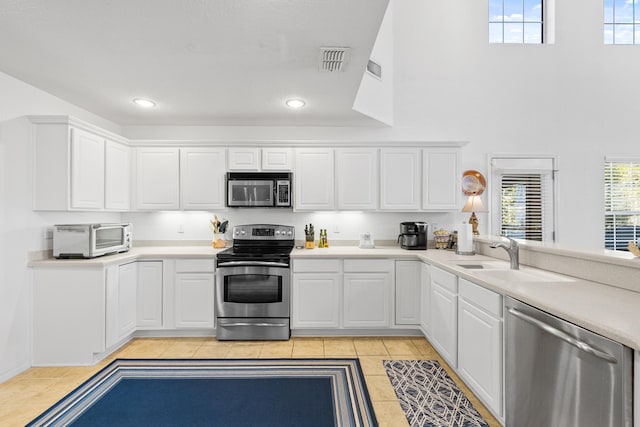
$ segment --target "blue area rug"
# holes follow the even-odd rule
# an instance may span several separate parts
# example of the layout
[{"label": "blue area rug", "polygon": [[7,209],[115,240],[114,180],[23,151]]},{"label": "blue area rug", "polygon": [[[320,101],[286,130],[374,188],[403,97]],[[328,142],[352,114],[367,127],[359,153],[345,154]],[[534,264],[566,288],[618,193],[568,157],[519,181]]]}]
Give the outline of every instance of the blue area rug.
[{"label": "blue area rug", "polygon": [[440,364],[435,360],[397,360],[383,362],[388,375],[404,412],[411,427],[489,427],[486,422]]},{"label": "blue area rug", "polygon": [[351,359],[117,359],[31,422],[27,426],[93,426],[302,426],[378,426],[376,421],[358,360]]}]

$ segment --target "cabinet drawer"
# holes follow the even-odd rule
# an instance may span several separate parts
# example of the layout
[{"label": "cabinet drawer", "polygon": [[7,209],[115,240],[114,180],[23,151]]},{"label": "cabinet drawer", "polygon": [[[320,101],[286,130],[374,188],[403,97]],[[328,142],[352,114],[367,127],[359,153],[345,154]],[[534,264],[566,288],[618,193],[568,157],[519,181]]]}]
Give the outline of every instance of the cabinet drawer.
[{"label": "cabinet drawer", "polygon": [[457,295],[458,291],[457,276],[453,274],[436,267],[432,266],[431,271],[431,280],[436,283],[453,293]]},{"label": "cabinet drawer", "polygon": [[294,259],[293,262],[293,272],[340,272],[341,266],[341,261],[338,259]]},{"label": "cabinet drawer", "polygon": [[177,273],[192,272],[214,272],[214,259],[182,259],[175,261],[176,271]]},{"label": "cabinet drawer", "polygon": [[502,296],[499,294],[464,279],[459,279],[459,295],[466,300],[474,305],[475,305],[500,318],[502,317]]},{"label": "cabinet drawer", "polygon": [[394,268],[394,264],[393,260],[383,259],[344,259],[344,272],[377,272],[392,273]]}]

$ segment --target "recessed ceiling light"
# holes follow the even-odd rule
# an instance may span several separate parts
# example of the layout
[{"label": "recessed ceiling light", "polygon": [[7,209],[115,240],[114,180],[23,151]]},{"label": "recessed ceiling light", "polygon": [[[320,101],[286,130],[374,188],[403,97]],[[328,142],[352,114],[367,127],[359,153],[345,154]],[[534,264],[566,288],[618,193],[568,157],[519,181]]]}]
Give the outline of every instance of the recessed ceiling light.
[{"label": "recessed ceiling light", "polygon": [[296,109],[297,109],[301,108],[305,106],[305,101],[304,101],[300,99],[289,99],[286,101],[286,105],[291,108]]},{"label": "recessed ceiling light", "polygon": [[147,99],[141,98],[135,98],[134,97],[133,102],[137,105],[144,108],[151,108],[156,106],[156,102]]}]

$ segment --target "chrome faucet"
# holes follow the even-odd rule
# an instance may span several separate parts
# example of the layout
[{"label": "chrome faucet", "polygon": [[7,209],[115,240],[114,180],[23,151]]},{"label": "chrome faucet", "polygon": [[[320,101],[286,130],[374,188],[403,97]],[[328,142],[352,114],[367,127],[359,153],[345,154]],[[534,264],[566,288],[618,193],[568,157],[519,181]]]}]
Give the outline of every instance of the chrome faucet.
[{"label": "chrome faucet", "polygon": [[491,248],[502,248],[506,250],[509,256],[510,260],[510,269],[515,270],[519,270],[519,246],[516,240],[512,238],[505,236],[501,236],[509,239],[509,246],[505,243],[501,242],[492,242],[490,245]]}]

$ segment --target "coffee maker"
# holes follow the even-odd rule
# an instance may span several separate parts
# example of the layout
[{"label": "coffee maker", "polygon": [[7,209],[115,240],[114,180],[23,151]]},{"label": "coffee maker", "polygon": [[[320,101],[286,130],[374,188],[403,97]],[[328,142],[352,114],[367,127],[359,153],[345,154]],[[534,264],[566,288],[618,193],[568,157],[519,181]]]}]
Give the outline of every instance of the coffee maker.
[{"label": "coffee maker", "polygon": [[426,249],[427,237],[428,224],[423,222],[402,222],[400,225],[400,233],[398,237],[398,243],[400,243],[401,248],[411,250]]}]

